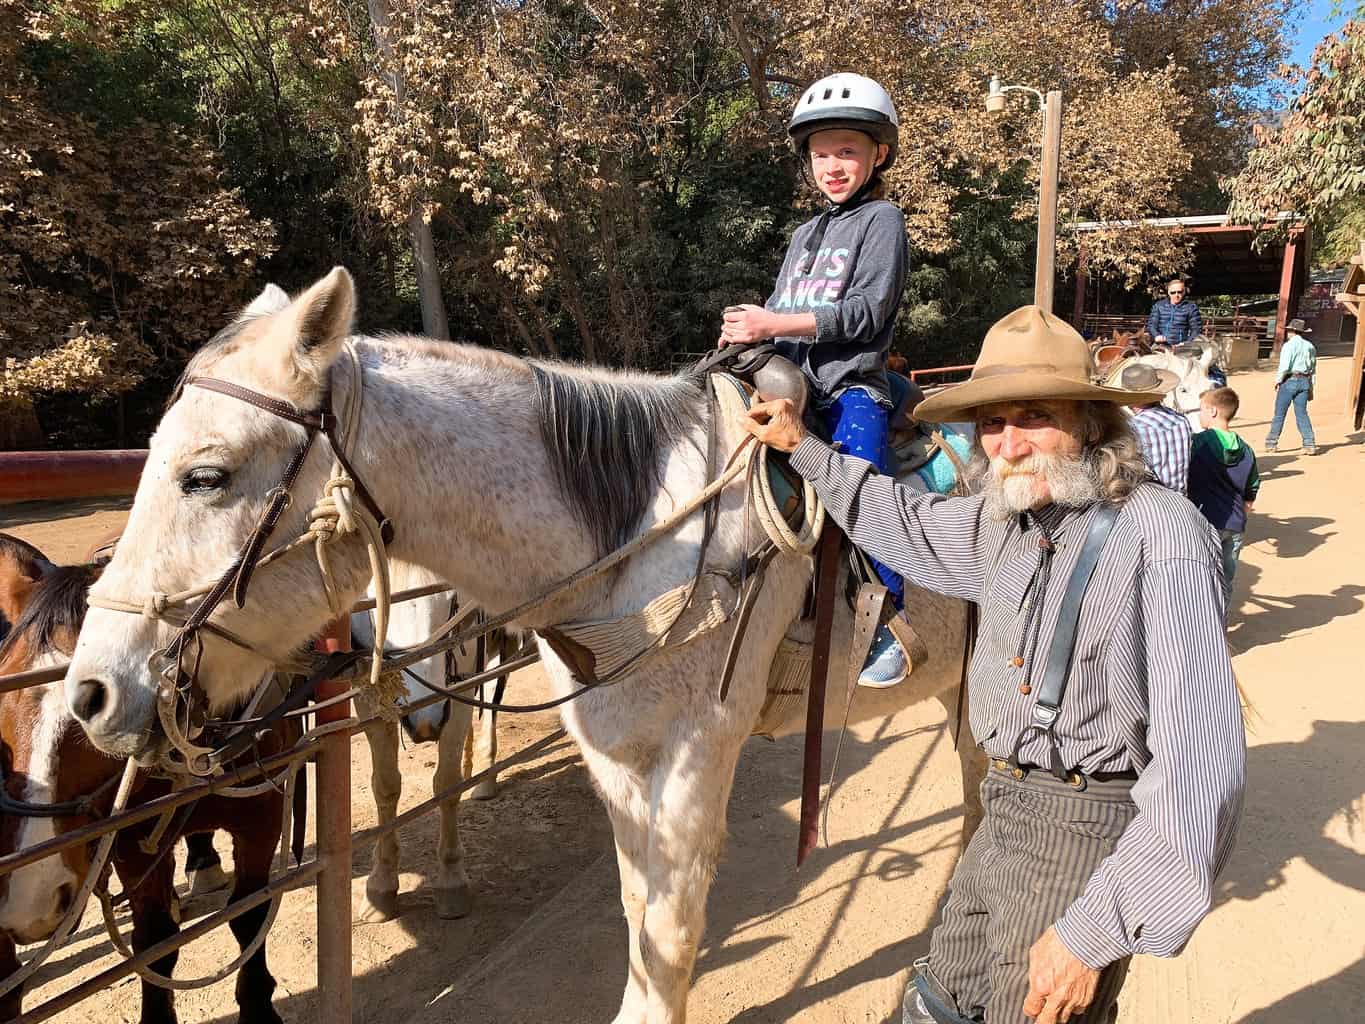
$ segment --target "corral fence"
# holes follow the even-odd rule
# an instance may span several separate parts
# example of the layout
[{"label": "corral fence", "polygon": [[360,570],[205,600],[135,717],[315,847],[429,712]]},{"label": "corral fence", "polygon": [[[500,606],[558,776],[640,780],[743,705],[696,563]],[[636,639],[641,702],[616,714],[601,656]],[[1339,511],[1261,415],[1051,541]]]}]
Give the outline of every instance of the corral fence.
[{"label": "corral fence", "polygon": [[[92,845],[114,832],[158,819],[194,801],[268,779],[310,761],[315,767],[316,840],[313,857],[274,877],[266,887],[182,928],[178,934],[96,973],[2,1024],[36,1024],[49,1020],[259,906],[296,889],[315,885],[318,996],[316,1019],[322,1024],[352,1020],[351,903],[352,856],[493,775],[537,756],[565,737],[560,728],[387,821],[352,834],[350,738],[376,720],[354,718],[350,706],[349,678],[320,683],[314,694],[314,732],[286,751],[241,765],[213,778],[196,781],[40,843],[0,856],[0,880],[24,867],[73,848]],[[147,456],[146,450],[95,452],[0,452],[0,506],[17,502],[127,496],[133,492]],[[0,694],[62,681],[65,667],[57,666],[0,677]],[[539,656],[530,653],[457,682],[450,689],[466,693],[488,681],[533,663]],[[349,620],[334,622],[315,644],[320,654],[350,649]],[[971,365],[914,370],[912,377],[935,380],[964,375]],[[417,599],[449,589],[440,584],[392,594],[393,602]],[[407,714],[449,698],[434,693],[402,707]],[[359,601],[351,611],[368,611],[374,601]]]},{"label": "corral fence", "polygon": [[[1251,360],[1269,357],[1274,346],[1273,318],[1239,314],[1232,316],[1209,315],[1202,318],[1205,335],[1219,344],[1230,354],[1244,350]],[[1082,318],[1080,329],[1087,338],[1109,338],[1115,333],[1134,334],[1146,329],[1147,317],[1143,315],[1122,315],[1088,314]]]},{"label": "corral fence", "polygon": [[[287,772],[293,765],[311,761],[315,764],[316,840],[313,857],[271,880],[270,884],[181,930],[179,934],[108,968],[11,1019],[5,1024],[37,1024],[50,1019],[262,904],[301,886],[315,885],[318,995],[317,1018],[321,1023],[351,1020],[351,856],[496,773],[531,759],[564,737],[563,729],[555,731],[388,821],[352,835],[350,808],[351,784],[350,738],[376,720],[351,718],[346,679],[321,683],[316,690],[315,730],[324,734],[306,738],[289,750],[239,766],[215,778],[193,782],[167,795],[151,799],[51,839],[0,857],[0,877],[62,851],[94,843],[114,832],[160,818],[192,802]],[[61,681],[64,666],[0,677],[0,693]],[[462,680],[454,689],[466,691],[533,662],[537,656],[528,655]],[[334,623],[318,642],[320,652],[349,650],[349,622]],[[447,589],[441,584],[393,594],[393,601],[415,600]],[[436,694],[405,705],[405,711],[415,711],[448,698]],[[369,610],[374,601],[359,601],[352,611]],[[6,456],[0,455],[0,473]]]}]

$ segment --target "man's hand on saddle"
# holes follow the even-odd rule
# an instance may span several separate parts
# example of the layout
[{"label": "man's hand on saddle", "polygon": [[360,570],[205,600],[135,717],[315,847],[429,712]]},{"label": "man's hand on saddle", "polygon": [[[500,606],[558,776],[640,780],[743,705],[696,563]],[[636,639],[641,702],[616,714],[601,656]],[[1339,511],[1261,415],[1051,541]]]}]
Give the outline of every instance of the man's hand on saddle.
[{"label": "man's hand on saddle", "polygon": [[1082,1013],[1093,1001],[1098,984],[1099,972],[1087,966],[1070,952],[1060,939],[1054,927],[1050,927],[1030,948],[1028,977],[1030,987],[1023,1004],[1023,1014],[1036,1020],[1036,1024],[1065,1024],[1072,1016]]},{"label": "man's hand on saddle", "polygon": [[752,344],[762,342],[774,336],[771,330],[772,314],[763,307],[752,304],[744,304],[724,309],[722,329],[719,341],[719,347],[738,344]]},{"label": "man's hand on saddle", "polygon": [[793,452],[806,434],[806,430],[794,403],[789,399],[784,398],[754,404],[741,422],[746,431],[768,446],[787,453]]}]

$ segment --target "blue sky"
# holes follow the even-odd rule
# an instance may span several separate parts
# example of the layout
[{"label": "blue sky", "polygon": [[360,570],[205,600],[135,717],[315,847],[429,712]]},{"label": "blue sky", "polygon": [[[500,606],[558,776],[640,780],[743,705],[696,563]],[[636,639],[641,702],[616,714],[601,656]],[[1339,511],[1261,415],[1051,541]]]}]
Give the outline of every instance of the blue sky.
[{"label": "blue sky", "polygon": [[[1324,36],[1340,27],[1348,19],[1348,13],[1360,0],[1340,0],[1334,5],[1333,0],[1310,0],[1304,10],[1292,48],[1292,60],[1296,63],[1306,66],[1310,63],[1313,50]],[[1333,6],[1340,6],[1342,12],[1333,15]]]}]

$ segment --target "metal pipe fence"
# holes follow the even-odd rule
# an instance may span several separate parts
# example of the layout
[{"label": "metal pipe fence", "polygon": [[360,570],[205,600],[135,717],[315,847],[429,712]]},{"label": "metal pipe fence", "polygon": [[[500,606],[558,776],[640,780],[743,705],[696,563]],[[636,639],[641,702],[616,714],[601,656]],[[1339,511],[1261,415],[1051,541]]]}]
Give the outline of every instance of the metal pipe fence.
[{"label": "metal pipe fence", "polygon": [[[455,798],[488,777],[533,758],[565,738],[561,728],[457,784],[445,788],[390,821],[353,834],[350,819],[350,738],[379,720],[377,715],[355,720],[350,714],[348,680],[336,679],[318,685],[314,716],[319,727],[331,727],[324,735],[307,738],[290,749],[146,801],[43,842],[0,857],[0,879],[35,862],[96,841],[106,835],[156,819],[198,800],[267,778],[299,761],[315,762],[316,843],[314,857],[249,896],[236,901],[129,960],[125,960],[27,1010],[5,1024],[33,1024],[47,1020],[273,898],[310,884],[316,887],[319,998],[317,1020],[328,1023],[351,1020],[351,910],[350,887],[353,854]],[[63,678],[65,666],[0,677],[0,693],[49,684]],[[467,690],[538,660],[528,654],[461,681],[453,689]],[[323,651],[349,648],[349,621],[332,624],[319,645]],[[450,589],[444,583],[395,593],[394,601],[417,599]],[[439,693],[402,705],[405,714],[449,698]],[[352,611],[369,610],[373,599],[358,601]]]}]

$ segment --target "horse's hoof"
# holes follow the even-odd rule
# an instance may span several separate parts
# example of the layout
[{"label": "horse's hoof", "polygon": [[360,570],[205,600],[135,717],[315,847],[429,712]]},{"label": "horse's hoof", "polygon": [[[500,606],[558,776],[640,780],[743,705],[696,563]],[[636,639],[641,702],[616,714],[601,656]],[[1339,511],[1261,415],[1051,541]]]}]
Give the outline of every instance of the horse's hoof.
[{"label": "horse's hoof", "polygon": [[262,1007],[249,1010],[242,1010],[238,1018],[237,1024],[284,1024],[283,1020],[271,1005],[267,1003]]},{"label": "horse's hoof", "polygon": [[496,780],[492,779],[485,779],[472,788],[470,792],[470,797],[475,800],[488,800],[493,798],[497,795],[498,787]]},{"label": "horse's hoof", "polygon": [[465,917],[471,912],[473,905],[473,896],[471,888],[466,884],[455,888],[435,890],[435,902],[438,916],[443,919],[456,919]]},{"label": "horse's hoof", "polygon": [[197,897],[221,891],[229,887],[231,879],[222,869],[220,865],[212,865],[192,872],[190,896]]},{"label": "horse's hoof", "polygon": [[361,905],[358,916],[360,921],[368,924],[383,923],[394,919],[400,915],[397,891],[392,892],[367,892],[366,896]]}]

